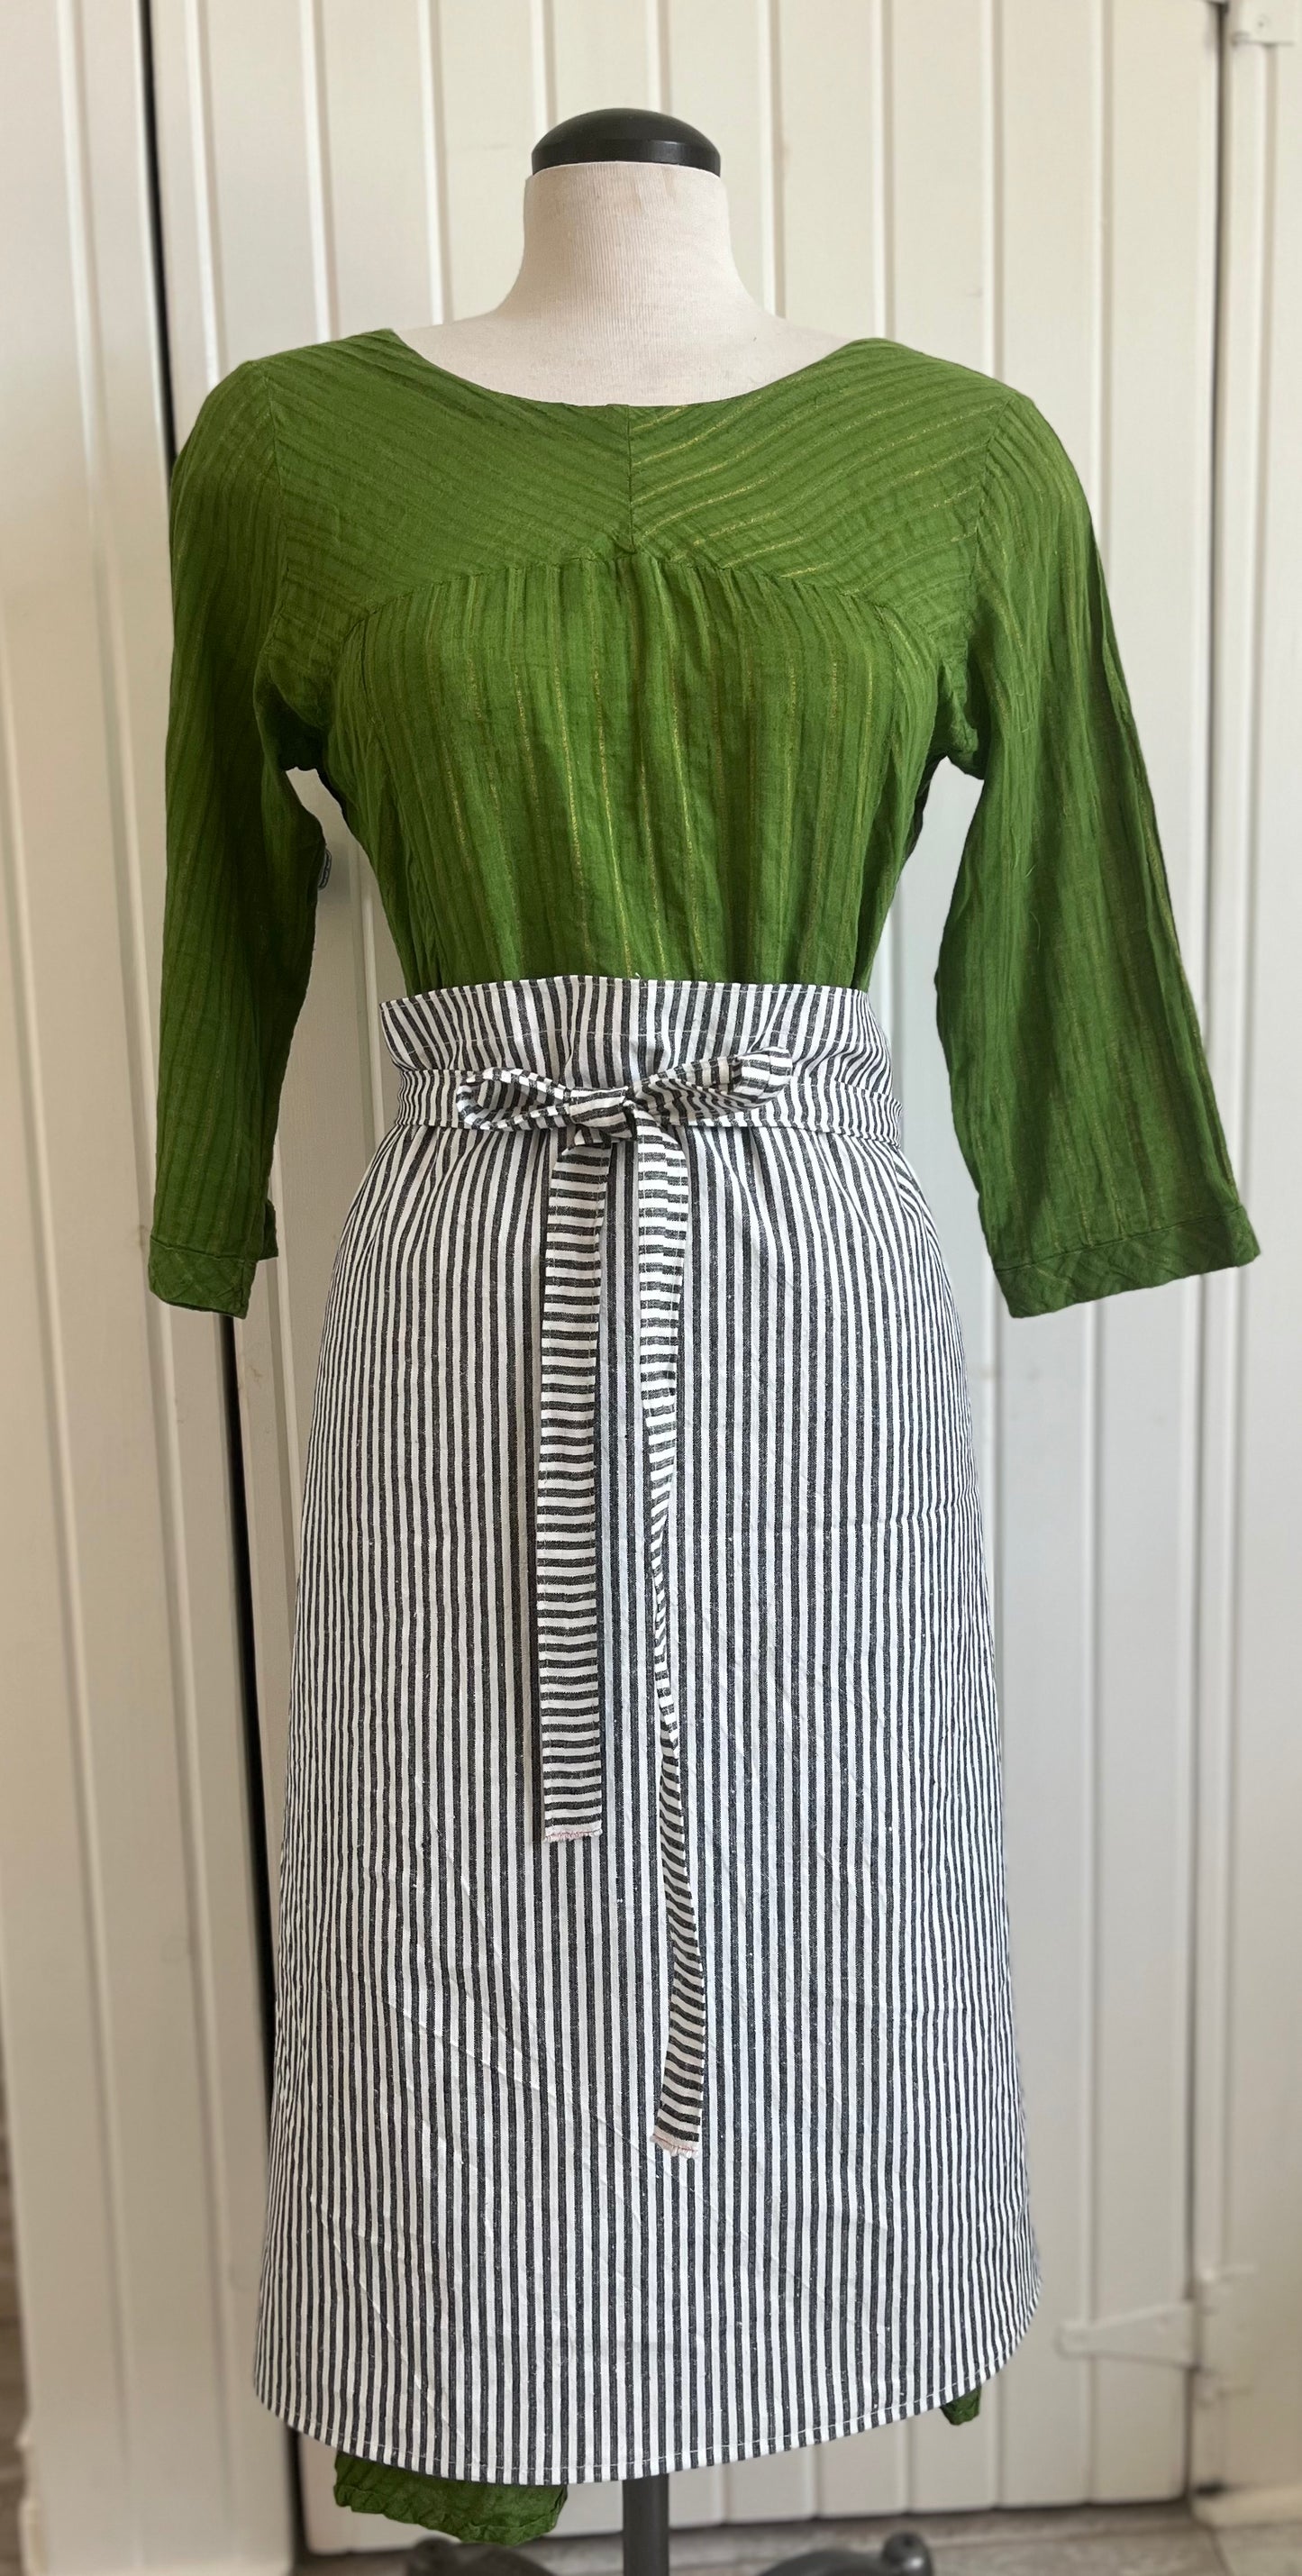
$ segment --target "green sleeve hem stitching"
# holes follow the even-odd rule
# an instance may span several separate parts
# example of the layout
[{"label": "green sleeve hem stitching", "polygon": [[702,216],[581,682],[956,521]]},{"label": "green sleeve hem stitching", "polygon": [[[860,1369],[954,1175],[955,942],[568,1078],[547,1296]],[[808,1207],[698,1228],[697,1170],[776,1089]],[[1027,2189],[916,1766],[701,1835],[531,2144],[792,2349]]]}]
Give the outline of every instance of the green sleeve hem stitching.
[{"label": "green sleeve hem stitching", "polygon": [[162,1235],[150,1232],[150,1246],[174,1252],[189,1258],[240,1262],[248,1260],[256,1261],[261,1257],[259,1247],[263,1238],[260,1234],[258,1245],[232,1250],[209,1246],[178,1243]]},{"label": "green sleeve hem stitching", "polygon": [[[1240,1200],[1210,1216],[1174,1218],[1163,1225],[1066,1247],[1044,1258],[994,1263],[1006,1305],[1015,1318],[1053,1313],[1081,1302],[1246,1265],[1259,1256],[1261,1247],[1245,1208]],[[1124,1248],[1132,1247],[1134,1258],[1128,1263]]]},{"label": "green sleeve hem stitching", "polygon": [[1246,1208],[1238,1199],[1217,1206],[1213,1211],[1205,1208],[1194,1211],[1177,1212],[1149,1227],[1124,1229],[1106,1237],[1082,1238],[1042,1254],[1025,1254],[999,1265],[1006,1271],[1051,1268],[1082,1253],[1105,1252],[1120,1244],[1141,1242],[1187,1229],[1240,1231],[1240,1222],[1252,1232]]}]

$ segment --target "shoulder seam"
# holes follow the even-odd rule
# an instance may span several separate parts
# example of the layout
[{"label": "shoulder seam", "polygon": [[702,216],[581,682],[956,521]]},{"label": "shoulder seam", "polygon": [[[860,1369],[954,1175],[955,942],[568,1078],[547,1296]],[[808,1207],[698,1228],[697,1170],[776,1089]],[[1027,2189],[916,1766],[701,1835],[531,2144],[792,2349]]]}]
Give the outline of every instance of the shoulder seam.
[{"label": "shoulder seam", "polygon": [[278,429],[272,391],[262,360],[251,360],[250,364],[261,389],[269,428],[277,507],[277,566],[276,589],[272,612],[263,636],[260,651],[266,653],[280,620],[283,600],[288,528],[288,517]]},{"label": "shoulder seam", "polygon": [[968,632],[971,633],[975,607],[978,565],[989,493],[990,471],[994,450],[1003,430],[1013,391],[1005,385],[1001,387],[1002,398],[995,408],[995,416],[987,437],[983,454],[977,505],[969,540]]}]

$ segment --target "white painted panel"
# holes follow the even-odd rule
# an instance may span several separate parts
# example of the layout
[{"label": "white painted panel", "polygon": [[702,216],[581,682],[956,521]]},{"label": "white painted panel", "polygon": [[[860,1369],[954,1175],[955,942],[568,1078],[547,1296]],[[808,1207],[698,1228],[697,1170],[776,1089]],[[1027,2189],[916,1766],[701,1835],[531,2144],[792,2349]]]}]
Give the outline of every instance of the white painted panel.
[{"label": "white painted panel", "polygon": [[[370,0],[321,0],[318,64],[328,192],[332,329],[341,333],[372,327],[381,318],[401,326],[436,314],[440,298],[442,231],[433,160],[437,99],[431,12],[417,0],[393,0],[378,10]],[[387,301],[377,315],[376,292]]]},{"label": "white painted panel", "polygon": [[778,183],[773,50],[767,9],[760,0],[711,0],[707,8],[697,0],[662,0],[668,80],[660,105],[706,132],[721,155],[721,178],[728,193],[733,251],[740,272],[751,293],[773,307],[778,253],[776,221]]},{"label": "white painted panel", "polygon": [[[882,327],[888,336],[971,367],[993,368],[998,301],[991,269],[989,180],[991,58],[984,0],[926,0],[926,6],[886,13],[882,72],[884,104],[880,149],[888,188],[883,217],[888,249]],[[974,1196],[953,1129],[946,1072],[935,1029],[934,969],[963,831],[977,792],[971,783],[944,771],[933,786],[926,830],[904,873],[887,925],[877,977],[904,1111],[904,1146],[924,1178],[941,1233],[963,1320],[977,1425],[983,1491],[992,1513],[998,1506],[989,1401],[995,1288],[977,1222]]]},{"label": "white painted panel", "polygon": [[[805,322],[892,335],[1007,376],[1038,399],[1076,457],[1097,511],[1195,987],[1201,989],[1215,73],[1212,14],[1185,0],[1039,6],[1036,0],[921,0],[913,7],[667,6],[657,30],[639,8],[572,1],[544,20],[522,0],[460,1],[434,16],[394,8],[379,37],[352,0],[323,0],[318,19],[283,0],[259,9],[256,48],[242,0],[208,26],[211,71],[179,20],[164,44],[169,267],[182,346],[202,345],[187,318],[212,279],[215,322],[202,346],[225,365],[259,347],[493,303],[513,276],[529,148],[550,120],[589,105],[657,97],[720,143],[739,265],[753,291]],[[872,987],[894,1044],[909,1146],[936,1210],[965,1325],[999,1620],[1015,1969],[1047,2295],[1026,2343],[962,2431],[936,2416],[811,2451],[674,2480],[676,2521],[1171,2493],[1182,2478],[1183,2383],[1173,2374],[1063,2360],[1053,2342],[1059,2321],[1180,2293],[1184,2280],[1198,1331],[1202,1292],[1191,1283],[1013,1326],[1001,1308],[953,1128],[934,1019],[933,965],[973,788],[943,777],[896,904]],[[323,938],[287,1081],[275,1184],[285,1253],[262,1273],[241,1346],[257,1567],[260,1687],[273,1826],[283,1745],[299,1461],[333,1233],[384,1108],[376,1083],[374,998],[397,975],[361,853],[342,849],[323,906]],[[325,2459],[307,2445],[315,2546],[394,2542],[329,2505]],[[611,2527],[618,2498],[591,2489],[568,2504],[563,2529]],[[275,116],[239,103],[254,63],[274,89]],[[205,183],[192,138],[208,135],[215,173]]]},{"label": "white painted panel", "polygon": [[[1013,1323],[1003,1312],[979,1235],[973,1193],[952,1135],[930,976],[971,792],[952,782],[940,792],[892,913],[889,1017],[911,1151],[935,1206],[962,1311],[980,1435],[989,1550],[996,1564],[1014,1961],[1046,2294],[1028,2337],[959,2441],[935,2417],[906,2428],[909,2492],[953,2504],[1174,2492],[1182,2482],[1184,2386],[1177,2373],[1062,2361],[1054,2347],[1061,2321],[1182,2295],[1188,2222],[1183,2176],[1191,1961],[1188,1906],[1193,1699],[1190,1636],[1197,1417],[1192,1369],[1198,1290],[1187,1284],[1060,1317]],[[1116,12],[969,9],[948,3],[894,18],[888,60],[891,258],[887,305],[894,335],[1005,375],[1037,398],[1075,455],[1096,507],[1177,888],[1176,901],[1198,982],[1203,798],[1215,72],[1212,19],[1161,0]],[[855,2503],[853,2456],[823,2471],[820,2490],[843,2511]],[[1161,153],[1140,147],[1160,124]]]},{"label": "white painted panel", "polygon": [[[553,69],[552,94],[541,106],[537,135],[553,122],[612,105],[665,109],[669,106],[662,94],[663,67],[656,10],[609,6],[609,0],[555,0],[550,13],[550,58]],[[692,109],[679,107],[676,112],[690,117]]]},{"label": "white painted panel", "polygon": [[[1201,1287],[1195,1280],[1105,1301],[1098,1315],[1095,1887],[1093,2098],[1093,2305],[1100,2315],[1177,2300],[1186,2289],[1189,2216],[1185,2176],[1191,1996],[1190,1891],[1194,1725],[1193,1621],[1198,1464],[1197,1364]],[[1187,969],[1201,999],[1206,865],[1210,421],[1214,332],[1215,16],[1177,0],[1147,0],[1113,15],[1104,89],[1109,113],[1104,284],[1109,327],[1099,475],[1102,528],[1119,641],[1149,767]],[[1178,2373],[1114,2359],[1084,2366],[1093,2379],[1091,2493],[1172,2496],[1184,2485],[1187,2391]]]},{"label": "white painted panel", "polygon": [[1214,1071],[1263,1252],[1248,1271],[1213,1282],[1205,1360],[1209,1428],[1203,1561],[1199,2011],[1196,2031],[1195,2260],[1212,2271],[1246,2267],[1234,2296],[1236,2382],[1224,2407],[1198,2410],[1196,2474],[1245,2491],[1243,2511],[1255,2519],[1252,2491],[1302,2486],[1302,2052],[1302,1874],[1297,1865],[1302,1786],[1302,1590],[1299,1584],[1299,1473],[1302,1466],[1302,1197],[1297,1189],[1302,1108],[1297,995],[1302,939],[1302,860],[1297,751],[1302,682],[1302,481],[1298,468],[1302,383],[1302,49],[1228,50],[1222,340],[1218,417],[1217,667],[1211,985]]},{"label": "white painted panel", "polygon": [[775,108],[781,142],[778,160],[774,307],[808,327],[854,337],[884,333],[884,279],[887,232],[885,197],[887,174],[882,146],[883,42],[881,0],[847,11],[843,0],[775,0],[777,83]]},{"label": "white painted panel", "polygon": [[[194,0],[203,34],[193,65],[203,84],[193,107],[208,139],[210,206],[222,373],[240,359],[327,334],[332,327],[333,249],[326,209],[327,174],[323,167],[324,122],[319,36],[312,8],[264,7],[261,0],[224,0],[210,8]],[[161,47],[174,41],[173,26],[165,14],[158,31]]]},{"label": "white painted panel", "polygon": [[521,200],[532,144],[550,119],[544,107],[545,73],[540,24],[528,0],[444,0],[438,14],[439,153],[442,191],[447,214],[448,319],[492,306],[506,292],[518,264]]},{"label": "white painted panel", "polygon": [[[1019,2026],[1028,2064],[1028,2114],[1037,2230],[1050,2291],[1026,2338],[1026,2365],[1003,2413],[1012,2493],[1048,2504],[1090,2493],[1090,2383],[1085,2367],[1064,2372],[1052,2349],[1056,2320],[1090,2312],[1092,2157],[1088,2121],[1092,2036],[1094,1519],[1091,1448],[1097,1399],[1093,1318],[1079,1309],[999,1333],[999,1616],[1010,1888]],[[999,198],[1001,372],[1039,402],[1064,439],[1096,504],[1099,479],[1099,365],[1105,321],[1101,289],[1102,190],[1106,143],[1101,17],[1090,8],[1047,12],[1034,0],[1014,0],[1004,17]]]},{"label": "white painted panel", "polygon": [[[999,1610],[1016,1981],[1048,2295],[1024,2347],[961,2433],[938,2419],[673,2483],[675,2521],[1166,2492],[1180,2473],[1179,2379],[1054,2354],[1054,2323],[1184,2286],[1185,2086],[1195,2101],[1193,2247],[1199,2265],[1244,2264],[1241,2386],[1194,2414],[1194,2474],[1275,2490],[1300,2477],[1299,2074],[1299,1613],[1295,965],[1302,939],[1292,746],[1302,668],[1302,521],[1294,456],[1302,380],[1302,55],[1234,49],[1228,99],[1210,908],[1203,822],[1214,20],[1191,0],[838,7],[670,15],[584,4],[471,18],[409,7],[161,0],[155,12],[175,391],[182,430],[217,372],[258,348],[494,300],[512,275],[528,146],[551,117],[616,98],[660,97],[719,136],[748,281],[802,321],[914,338],[1026,385],[1064,433],[1094,499],[1230,1145],[1266,1252],[1254,1269],[1009,1329],[986,1273],[929,1028],[935,937],[971,791],[942,783],[878,969],[917,1156],[954,1266],[971,1356]],[[4,1346],[6,1694],[0,1731],[0,1968],[42,2540],[51,2569],[285,2564],[289,2444],[249,2385],[265,2143],[217,1325],[149,1302],[143,1272],[162,882],[161,747],[167,648],[161,433],[155,398],[135,8],[64,4],[0,34],[0,273],[7,369],[0,395],[0,833],[6,1061],[0,1163],[12,1273]],[[274,1183],[286,1252],[264,1270],[239,1349],[270,1823],[277,1838],[301,1461],[326,1275],[341,1211],[390,1108],[374,1010],[400,978],[363,855],[338,836],[312,987],[290,1065]],[[408,2534],[333,2510],[325,2450],[303,2444],[316,2545],[395,2547]],[[617,2490],[575,2493],[562,2530],[612,2528]]]},{"label": "white painted panel", "polygon": [[0,929],[4,970],[3,1215],[8,1287],[1,1357],[5,1468],[0,1578],[6,1678],[0,1729],[0,1972],[34,2480],[28,2536],[50,2570],[285,2566],[292,2546],[284,2444],[253,2399],[247,2365],[261,2233],[266,2111],[253,1930],[218,1327],[212,1318],[166,1313],[146,1292],[145,1248],[151,1192],[154,1037],[163,888],[161,771],[168,651],[164,456],[144,160],[138,12],[124,0],[85,10],[67,5],[0,18],[0,277],[5,363],[0,382]]}]

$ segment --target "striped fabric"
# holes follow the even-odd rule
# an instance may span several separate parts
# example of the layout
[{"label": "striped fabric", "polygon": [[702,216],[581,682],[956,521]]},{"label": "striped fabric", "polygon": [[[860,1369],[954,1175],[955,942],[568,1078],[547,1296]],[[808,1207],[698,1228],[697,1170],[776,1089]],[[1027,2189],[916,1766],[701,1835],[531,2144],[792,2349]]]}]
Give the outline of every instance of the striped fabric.
[{"label": "striped fabric", "polygon": [[400,1106],[349,1207],[329,1288],[307,1455],[281,1881],[280,2009],[254,2385],[273,2412],[350,2456],[437,2477],[536,2485],[650,2475],[828,2439],[955,2400],[996,2373],[1024,2333],[1040,2291],[1010,1984],[991,1620],[960,1325],[930,1213],[905,1156],[886,1044],[865,994],[839,985],[573,974],[422,991],[383,1006]]}]

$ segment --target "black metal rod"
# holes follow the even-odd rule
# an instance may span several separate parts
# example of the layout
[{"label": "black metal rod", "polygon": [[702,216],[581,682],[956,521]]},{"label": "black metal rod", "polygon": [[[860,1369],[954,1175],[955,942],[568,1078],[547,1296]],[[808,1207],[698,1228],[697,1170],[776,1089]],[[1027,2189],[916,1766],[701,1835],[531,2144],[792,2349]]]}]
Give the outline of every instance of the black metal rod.
[{"label": "black metal rod", "polygon": [[622,2542],[623,2576],[668,2576],[669,2552],[668,2474],[623,2481]]}]

